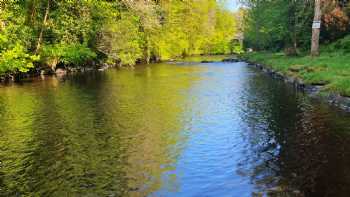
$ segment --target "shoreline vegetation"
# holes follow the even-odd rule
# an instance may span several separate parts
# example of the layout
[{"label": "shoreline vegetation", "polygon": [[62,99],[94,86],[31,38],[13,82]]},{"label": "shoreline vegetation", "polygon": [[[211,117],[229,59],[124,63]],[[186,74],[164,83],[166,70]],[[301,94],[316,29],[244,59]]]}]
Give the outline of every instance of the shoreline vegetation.
[{"label": "shoreline vegetation", "polygon": [[[304,85],[317,87],[321,94],[334,94],[343,97],[350,97],[350,2],[337,0],[320,2],[298,0],[287,3],[283,0],[277,0],[273,2],[248,0],[241,1],[244,7],[234,12],[227,9],[224,1],[202,0],[174,1],[157,0],[153,1],[134,1],[130,0],[104,1],[93,0],[85,1],[27,0],[29,1],[7,1],[0,3],[0,82],[19,81],[24,78],[41,75],[64,75],[70,72],[80,72],[92,70],[104,70],[111,67],[132,67],[137,64],[181,59],[187,57],[204,55],[237,54],[249,62],[260,64],[278,74]],[[321,47],[317,47],[317,54],[309,55],[312,33],[312,28],[314,21],[314,7],[321,6],[322,15],[321,20],[316,21],[319,25],[320,35],[317,40],[321,43]],[[243,46],[249,50],[255,51],[243,53]],[[211,61],[203,59],[201,63],[208,63]],[[237,61],[230,58],[229,62]]]},{"label": "shoreline vegetation", "polygon": [[346,54],[323,53],[320,57],[312,57],[307,55],[295,57],[289,57],[282,53],[262,52],[253,52],[251,53],[247,53],[240,55],[241,60],[246,62],[262,70],[272,77],[279,79],[292,84],[312,97],[320,99],[330,104],[346,111],[350,113],[350,80],[349,76],[350,72],[350,63],[349,61],[350,55]]},{"label": "shoreline vegetation", "polygon": [[313,85],[322,87],[322,91],[337,93],[343,96],[350,97],[350,54],[346,52],[340,52],[322,51],[320,56],[314,57],[308,55],[290,56],[280,52],[258,52],[246,53],[240,56],[247,61],[265,65],[266,67],[284,75],[295,78],[305,85]]},{"label": "shoreline vegetation", "polygon": [[199,0],[177,1],[165,1],[161,0],[149,1],[133,1],[129,0],[107,1],[94,0],[90,1],[65,1],[43,0],[30,0],[26,1],[5,1],[0,3],[0,80],[18,80],[29,75],[50,74],[72,72],[95,69],[103,69],[113,66],[120,66],[132,67],[138,63],[147,63],[179,58],[193,55],[208,54],[228,54],[241,51],[241,43],[235,39],[237,32],[237,14],[225,8],[225,1]]},{"label": "shoreline vegetation", "polygon": [[300,0],[292,1],[276,0],[272,2],[266,1],[243,0],[242,2],[245,6],[244,13],[244,26],[243,30],[244,38],[244,46],[250,49],[248,53],[241,55],[241,58],[250,62],[274,76],[281,77],[286,81],[292,82],[300,86],[313,89],[313,92],[332,103],[338,103],[343,108],[350,109],[350,9],[350,0],[344,0],[306,1]]},{"label": "shoreline vegetation", "polygon": [[0,83],[4,84],[20,82],[24,80],[38,77],[51,76],[63,77],[69,74],[83,73],[85,72],[104,71],[108,69],[114,68],[121,69],[134,69],[136,66],[149,64],[149,63],[176,62],[190,62],[203,63],[226,62],[238,62],[241,60],[236,57],[240,54],[217,54],[213,55],[195,55],[189,56],[173,59],[152,61],[148,63],[142,62],[135,63],[135,65],[130,65],[126,66],[115,64],[111,65],[104,62],[99,64],[92,62],[88,65],[81,66],[76,64],[74,67],[66,66],[63,68],[56,68],[56,70],[52,70],[51,68],[37,68],[28,72],[10,73],[4,75],[0,75]]}]

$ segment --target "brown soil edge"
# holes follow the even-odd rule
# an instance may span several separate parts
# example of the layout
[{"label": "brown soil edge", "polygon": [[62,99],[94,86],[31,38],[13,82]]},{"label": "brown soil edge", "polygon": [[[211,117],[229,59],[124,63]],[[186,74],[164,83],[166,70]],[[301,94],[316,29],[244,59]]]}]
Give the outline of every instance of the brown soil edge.
[{"label": "brown soil edge", "polygon": [[350,97],[346,97],[341,95],[337,93],[327,91],[323,91],[324,86],[322,85],[316,85],[308,84],[304,83],[301,79],[283,74],[283,73],[276,71],[272,69],[268,66],[245,59],[240,59],[241,62],[246,62],[249,66],[253,66],[258,69],[272,77],[272,78],[284,81],[286,83],[293,85],[297,90],[305,93],[312,98],[314,98],[320,100],[345,111],[346,112],[350,112]]}]

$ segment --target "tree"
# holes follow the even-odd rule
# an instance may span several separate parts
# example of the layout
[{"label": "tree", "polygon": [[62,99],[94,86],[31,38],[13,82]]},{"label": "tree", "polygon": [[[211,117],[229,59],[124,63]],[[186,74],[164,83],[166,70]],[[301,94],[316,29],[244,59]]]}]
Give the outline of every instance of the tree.
[{"label": "tree", "polygon": [[[309,51],[312,44],[311,55],[319,55],[319,44],[330,42],[343,37],[350,31],[350,13],[348,0],[317,0],[313,1],[297,0],[276,0],[272,1],[264,0],[240,0],[245,6],[246,13],[244,23],[244,41],[246,46],[259,50],[285,51],[287,55],[296,55],[300,52]],[[318,27],[322,23],[322,32],[320,28],[312,28],[311,23],[316,22],[313,26]]]},{"label": "tree", "polygon": [[106,24],[103,28],[101,32],[101,36],[99,40],[97,48],[101,52],[108,56],[109,59],[119,63],[123,65],[134,65],[136,61],[142,57],[142,46],[141,33],[138,26],[138,17],[130,15],[126,13],[122,13],[120,20],[116,21],[112,21]]},{"label": "tree", "polygon": [[311,48],[311,55],[314,56],[318,56],[319,54],[319,47],[320,33],[321,15],[321,0],[315,0],[314,17],[313,25],[312,30]]},{"label": "tree", "polygon": [[[152,60],[167,59],[181,57],[186,55],[230,53],[235,35],[235,20],[231,12],[224,8],[220,1],[212,0],[193,0],[179,1],[157,0],[120,0],[116,1],[104,0],[74,1],[52,0],[30,0],[26,1],[0,1],[0,74],[8,72],[26,72],[36,66],[40,68],[45,67],[55,70],[57,65],[68,67],[80,65],[87,65],[93,61],[113,63],[131,66],[138,62],[148,62]],[[16,66],[5,66],[11,62]]]},{"label": "tree", "polygon": [[38,53],[40,49],[44,31],[47,25],[47,21],[50,9],[50,1],[52,0],[47,0],[47,5],[45,11],[44,18],[42,23],[41,28],[39,35],[38,42],[37,40],[37,45],[35,51],[36,55]]}]

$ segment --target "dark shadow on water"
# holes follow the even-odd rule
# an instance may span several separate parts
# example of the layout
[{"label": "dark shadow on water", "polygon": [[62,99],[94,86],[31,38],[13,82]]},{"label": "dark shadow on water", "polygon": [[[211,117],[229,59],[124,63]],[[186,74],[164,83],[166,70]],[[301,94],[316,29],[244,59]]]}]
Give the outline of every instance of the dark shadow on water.
[{"label": "dark shadow on water", "polygon": [[246,131],[243,136],[251,145],[244,150],[245,157],[240,161],[239,172],[244,176],[249,176],[251,180],[256,186],[255,195],[267,194],[273,196],[310,196],[314,197],[327,196],[347,196],[350,192],[350,138],[349,115],[317,101],[311,99],[283,83],[269,78],[264,75],[258,75],[250,79],[248,89],[250,97],[241,101],[247,106],[242,113],[243,119],[247,126]]}]

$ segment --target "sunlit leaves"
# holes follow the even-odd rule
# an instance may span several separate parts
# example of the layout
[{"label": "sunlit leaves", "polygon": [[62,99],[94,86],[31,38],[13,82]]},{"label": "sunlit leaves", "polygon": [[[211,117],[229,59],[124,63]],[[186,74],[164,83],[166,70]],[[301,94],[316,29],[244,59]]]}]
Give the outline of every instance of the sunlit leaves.
[{"label": "sunlit leaves", "polygon": [[141,38],[142,36],[139,30],[139,21],[137,16],[133,16],[127,13],[122,14],[121,20],[115,21],[111,21],[105,24],[101,32],[101,36],[98,43],[98,47],[99,51],[103,53],[113,60],[119,61],[123,64],[128,65],[133,65],[138,59],[142,57],[142,42]]},{"label": "sunlit leaves", "polygon": [[2,73],[8,71],[16,71],[25,72],[29,71],[29,69],[34,67],[33,62],[39,60],[39,56],[35,55],[31,55],[27,53],[26,49],[21,44],[17,43],[14,48],[3,51],[0,55],[0,73]]},{"label": "sunlit leaves", "polygon": [[46,58],[46,62],[50,62],[55,58],[57,62],[61,62],[67,65],[80,65],[84,63],[89,60],[96,58],[96,54],[90,49],[86,46],[82,44],[73,44],[59,43],[61,44],[49,45],[45,46],[42,52],[42,55],[45,60]]},{"label": "sunlit leaves", "polygon": [[[232,41],[235,35],[235,20],[231,12],[227,10],[219,3],[213,0],[159,1],[150,1],[142,0],[138,1],[124,0],[117,1],[99,0],[80,1],[42,0],[30,0],[26,1],[11,1],[0,10],[0,51],[3,61],[14,65],[1,67],[0,72],[17,71],[24,72],[33,67],[33,63],[28,62],[34,54],[38,54],[41,58],[37,65],[41,67],[50,66],[53,70],[58,62],[70,66],[83,65],[92,60],[96,60],[110,64],[133,65],[139,61],[144,61],[175,58],[180,56],[198,54],[219,54],[232,52]],[[17,62],[18,58],[11,57],[17,52],[18,57],[24,57],[23,53],[28,55],[22,63]],[[41,50],[36,50],[39,45]]]}]

